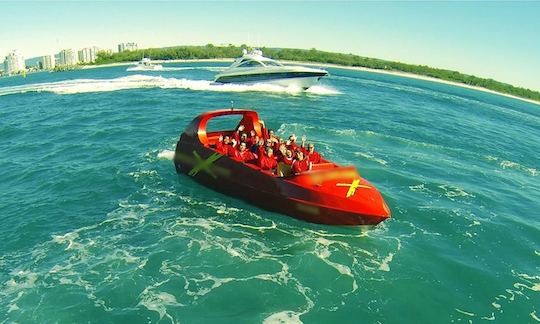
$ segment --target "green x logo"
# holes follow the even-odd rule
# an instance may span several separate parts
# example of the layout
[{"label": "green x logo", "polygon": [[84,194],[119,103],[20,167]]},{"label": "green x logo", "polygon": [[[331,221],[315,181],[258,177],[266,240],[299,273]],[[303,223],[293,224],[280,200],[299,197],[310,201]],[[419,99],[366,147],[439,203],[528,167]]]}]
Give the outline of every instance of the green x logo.
[{"label": "green x logo", "polygon": [[202,171],[206,172],[212,176],[212,177],[217,178],[217,177],[214,173],[210,168],[214,162],[223,156],[222,154],[216,153],[213,154],[206,159],[203,159],[194,149],[193,154],[196,159],[196,163],[194,167],[190,170],[188,174],[189,176],[193,176],[197,175],[200,171]]}]

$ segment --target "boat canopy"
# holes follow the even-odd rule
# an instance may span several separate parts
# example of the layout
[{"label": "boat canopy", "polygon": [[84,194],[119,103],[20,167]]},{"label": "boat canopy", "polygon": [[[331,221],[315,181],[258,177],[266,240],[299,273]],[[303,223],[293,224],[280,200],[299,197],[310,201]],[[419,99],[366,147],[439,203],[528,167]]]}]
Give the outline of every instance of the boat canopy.
[{"label": "boat canopy", "polygon": [[235,129],[226,131],[233,133],[239,125],[243,125],[245,128],[244,132],[248,133],[254,130],[259,137],[262,137],[262,126],[256,111],[244,109],[231,109],[218,110],[204,113],[196,117],[188,126],[184,132],[184,135],[198,140],[202,144],[206,146],[213,144],[219,135],[224,134],[221,132],[207,132],[207,128],[208,122],[212,119],[224,116],[237,115],[241,115],[241,119]]}]

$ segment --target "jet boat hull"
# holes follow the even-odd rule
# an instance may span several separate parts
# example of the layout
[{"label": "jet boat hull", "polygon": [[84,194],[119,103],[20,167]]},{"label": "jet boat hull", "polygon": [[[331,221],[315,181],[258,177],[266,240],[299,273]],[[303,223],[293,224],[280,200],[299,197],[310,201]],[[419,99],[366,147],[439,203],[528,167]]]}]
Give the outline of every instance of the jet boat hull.
[{"label": "jet boat hull", "polygon": [[262,171],[255,165],[238,161],[218,153],[210,145],[212,134],[205,134],[206,122],[212,114],[245,113],[251,114],[250,120],[254,122],[254,129],[259,133],[257,112],[249,110],[234,111],[222,110],[201,114],[187,127],[177,143],[174,161],[177,172],[186,174],[192,177],[198,182],[219,192],[242,199],[264,209],[285,214],[308,222],[332,225],[374,225],[390,217],[390,211],[377,189],[366,180],[361,177],[353,166],[341,167],[330,162],[321,164],[313,170],[302,174],[285,177],[278,177],[266,171]]}]

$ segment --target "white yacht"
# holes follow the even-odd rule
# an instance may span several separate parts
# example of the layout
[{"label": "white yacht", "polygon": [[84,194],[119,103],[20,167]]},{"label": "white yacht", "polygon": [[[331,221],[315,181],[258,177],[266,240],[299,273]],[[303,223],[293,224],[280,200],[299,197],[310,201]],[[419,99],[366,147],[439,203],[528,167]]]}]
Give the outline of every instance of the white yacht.
[{"label": "white yacht", "polygon": [[317,83],[320,78],[328,75],[327,71],[321,69],[302,67],[304,66],[292,66],[284,65],[274,60],[263,56],[261,50],[255,50],[249,53],[244,49],[243,56],[239,58],[227,69],[224,72],[217,74],[214,81],[218,83],[269,83],[287,87],[290,86],[297,86],[303,89],[307,89]]},{"label": "white yacht", "polygon": [[163,66],[159,64],[152,64],[150,59],[148,58],[142,58],[142,60],[140,61],[134,66],[129,67],[126,71],[151,71],[162,70]]}]

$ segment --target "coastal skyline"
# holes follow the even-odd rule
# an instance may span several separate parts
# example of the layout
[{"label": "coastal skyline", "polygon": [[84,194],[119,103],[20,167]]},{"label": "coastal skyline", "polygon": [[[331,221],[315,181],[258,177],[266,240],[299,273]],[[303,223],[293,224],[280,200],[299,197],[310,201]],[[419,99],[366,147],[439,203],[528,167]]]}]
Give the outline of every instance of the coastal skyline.
[{"label": "coastal skyline", "polygon": [[315,48],[326,51],[348,53],[364,56],[455,70],[540,91],[540,80],[537,76],[540,71],[540,46],[536,40],[535,30],[540,30],[540,22],[536,18],[540,12],[540,3],[526,2],[512,3],[490,2],[459,3],[449,2],[423,2],[419,3],[389,2],[378,3],[366,2],[163,2],[156,3],[119,1],[115,2],[45,2],[2,2],[3,18],[0,22],[0,27],[4,32],[0,36],[0,56],[1,60],[13,49],[17,49],[27,58],[55,53],[64,48],[81,48],[91,46],[114,49],[121,42],[136,42],[141,48],[183,45],[226,44],[298,48]]}]

